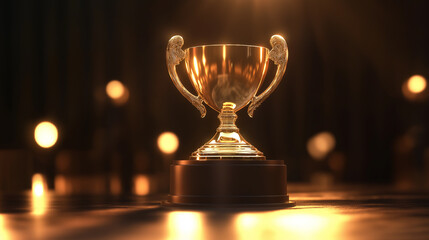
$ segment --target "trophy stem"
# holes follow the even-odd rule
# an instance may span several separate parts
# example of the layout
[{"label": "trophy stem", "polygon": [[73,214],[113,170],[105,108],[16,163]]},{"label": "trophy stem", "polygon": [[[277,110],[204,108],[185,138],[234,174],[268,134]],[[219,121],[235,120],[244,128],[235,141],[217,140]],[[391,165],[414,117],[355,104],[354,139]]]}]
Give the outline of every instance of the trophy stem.
[{"label": "trophy stem", "polygon": [[[217,129],[218,134],[219,133],[237,133],[240,131],[239,130],[235,123],[237,118],[237,116],[234,110],[235,108],[235,104],[233,103],[227,102],[225,103],[224,103],[220,113],[219,113],[218,117],[220,121],[220,125]],[[238,139],[237,139],[232,136],[229,138],[222,134],[220,141],[225,142],[236,142],[240,140]]]},{"label": "trophy stem", "polygon": [[217,129],[216,133],[210,140],[191,155],[189,160],[264,160],[266,159],[262,152],[261,152],[245,140],[239,132],[239,128],[235,124],[237,117],[235,110],[236,104],[229,102],[225,102],[218,117],[220,121],[220,125]]}]

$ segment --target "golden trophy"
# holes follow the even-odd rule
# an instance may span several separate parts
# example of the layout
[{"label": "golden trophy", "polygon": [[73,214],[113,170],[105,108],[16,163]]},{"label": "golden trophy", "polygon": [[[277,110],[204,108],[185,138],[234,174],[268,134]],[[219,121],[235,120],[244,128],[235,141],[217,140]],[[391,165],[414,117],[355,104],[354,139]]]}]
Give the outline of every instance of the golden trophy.
[{"label": "golden trophy", "polygon": [[[286,42],[280,35],[272,36],[270,42],[272,46],[271,50],[265,47],[239,44],[227,44],[205,45],[181,49],[184,43],[183,37],[175,35],[169,40],[166,53],[167,65],[170,76],[174,84],[183,96],[191,102],[200,112],[202,119],[206,114],[206,109],[203,102],[219,113],[220,124],[214,136],[205,144],[191,154],[189,160],[178,160],[173,162],[170,167],[170,194],[167,204],[177,206],[289,206],[294,204],[288,200],[286,181],[286,166],[282,160],[269,160],[257,149],[244,139],[235,123],[237,117],[236,112],[243,108],[250,103],[247,114],[252,118],[255,109],[273,92],[282,79],[285,72],[288,59],[288,50]],[[176,71],[176,66],[184,59],[187,72],[193,87],[197,95],[192,94],[183,85]],[[256,95],[267,73],[270,58],[278,67],[274,79],[267,88],[260,95]]]}]

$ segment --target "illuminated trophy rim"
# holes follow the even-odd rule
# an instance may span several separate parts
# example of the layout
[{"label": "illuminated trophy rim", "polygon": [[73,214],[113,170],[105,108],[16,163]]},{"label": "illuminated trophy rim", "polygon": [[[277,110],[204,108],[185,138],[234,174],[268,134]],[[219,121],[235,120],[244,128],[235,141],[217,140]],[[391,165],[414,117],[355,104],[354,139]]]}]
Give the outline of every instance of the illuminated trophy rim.
[{"label": "illuminated trophy rim", "polygon": [[[228,46],[235,47],[233,46],[242,47],[258,48],[262,48],[267,50],[268,52],[269,50],[269,49],[265,47],[256,45],[244,44],[237,44],[231,43],[228,43],[224,44],[211,44],[199,45],[186,48],[185,51],[189,49],[197,48],[208,47],[219,47]],[[177,36],[178,35],[174,36],[171,38],[177,37]]]},{"label": "illuminated trophy rim", "polygon": [[[273,92],[280,82],[285,72],[288,59],[288,50],[286,42],[280,35],[276,35],[272,36],[270,42],[273,48],[269,51],[267,48],[253,45],[237,44],[218,44],[194,46],[183,50],[181,48],[184,43],[184,39],[180,36],[176,35],[171,38],[168,43],[166,56],[168,69],[170,76],[173,82],[182,95],[190,101],[200,112],[203,118],[206,114],[206,107],[201,103],[205,102],[212,108],[220,113],[218,117],[221,123],[217,130],[215,135],[205,144],[190,155],[190,160],[266,160],[265,155],[245,140],[240,133],[235,123],[237,116],[235,112],[239,110],[250,103],[248,110],[249,117],[253,117],[254,110]],[[256,97],[256,94],[265,76],[266,72],[265,67],[260,79],[254,80],[249,80],[254,85],[251,91],[244,97],[249,101],[237,105],[234,102],[224,101],[221,108],[210,99],[208,94],[202,94],[200,89],[196,86],[197,82],[200,84],[208,84],[196,79],[195,75],[191,72],[188,65],[189,59],[187,59],[187,71],[195,90],[199,94],[196,96],[191,93],[184,87],[179,78],[176,71],[176,66],[184,59],[189,58],[190,50],[201,48],[208,48],[223,47],[224,54],[223,59],[225,62],[225,51],[238,48],[255,48],[263,50],[268,51],[268,57],[265,61],[265,66],[270,58],[277,66],[277,71],[275,77],[266,90]],[[202,62],[204,60],[196,59],[194,55],[194,61]],[[205,85],[199,88],[210,88]]]}]

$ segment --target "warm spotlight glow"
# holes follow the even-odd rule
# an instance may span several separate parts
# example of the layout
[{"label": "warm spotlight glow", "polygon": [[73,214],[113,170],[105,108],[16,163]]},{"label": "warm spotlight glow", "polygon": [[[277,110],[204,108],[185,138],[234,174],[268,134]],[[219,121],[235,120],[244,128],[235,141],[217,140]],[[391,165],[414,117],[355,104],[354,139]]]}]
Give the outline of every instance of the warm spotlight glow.
[{"label": "warm spotlight glow", "polygon": [[146,175],[140,174],[139,174],[134,177],[134,192],[136,195],[143,196],[149,194],[150,190],[150,183],[149,179]]},{"label": "warm spotlight glow", "polygon": [[314,159],[319,160],[323,159],[328,153],[334,149],[336,142],[335,143],[335,138],[332,133],[328,132],[321,132],[310,138],[307,143],[307,148],[308,152]]},{"label": "warm spotlight glow", "polygon": [[227,60],[226,59],[226,45],[223,45],[223,61]]},{"label": "warm spotlight glow", "polygon": [[165,132],[161,134],[160,134],[157,141],[158,146],[161,152],[165,153],[166,154],[171,154],[177,151],[179,144],[179,140],[175,133],[169,132]]},{"label": "warm spotlight glow", "polygon": [[46,194],[45,192],[47,188],[46,186],[46,182],[43,175],[37,173],[33,175],[32,180],[32,213],[36,215],[41,215],[46,212],[47,204],[47,199]]},{"label": "warm spotlight glow", "polygon": [[202,226],[202,218],[201,213],[195,212],[169,212],[168,215],[168,229],[169,239],[182,240],[195,240],[204,239],[203,235]]},{"label": "warm spotlight glow", "polygon": [[238,215],[235,221],[235,227],[237,231],[238,239],[248,240],[257,239],[341,239],[341,237],[343,226],[347,219],[345,216],[338,213],[333,209],[321,209],[319,208],[309,209],[305,209],[275,211],[271,212],[255,213],[243,213]]},{"label": "warm spotlight glow", "polygon": [[111,80],[106,86],[106,91],[107,95],[111,98],[114,103],[118,105],[121,105],[127,102],[129,97],[129,91],[127,87],[123,85],[120,81],[116,80]]},{"label": "warm spotlight glow", "polygon": [[10,236],[5,225],[5,218],[4,216],[0,214],[0,239],[3,240],[8,240],[12,238]]},{"label": "warm spotlight glow", "polygon": [[241,227],[247,228],[251,228],[255,227],[258,223],[259,220],[258,217],[253,214],[240,214],[238,218],[237,219],[238,225]]},{"label": "warm spotlight glow", "polygon": [[125,90],[124,86],[120,81],[116,80],[111,80],[106,86],[106,92],[109,97],[113,99],[118,99],[124,94]]},{"label": "warm spotlight glow", "polygon": [[37,144],[41,147],[45,148],[49,148],[53,146],[57,141],[58,137],[58,131],[56,127],[53,123],[45,121],[40,123],[36,126],[36,127],[34,131],[34,138]]},{"label": "warm spotlight glow", "polygon": [[44,180],[43,175],[36,173],[38,174],[34,174],[32,178],[32,191],[33,195],[38,197],[43,195],[45,190],[45,184]]},{"label": "warm spotlight glow", "polygon": [[426,88],[427,84],[426,80],[423,76],[419,75],[414,75],[408,79],[407,86],[408,90],[412,93],[417,94],[423,92]]}]

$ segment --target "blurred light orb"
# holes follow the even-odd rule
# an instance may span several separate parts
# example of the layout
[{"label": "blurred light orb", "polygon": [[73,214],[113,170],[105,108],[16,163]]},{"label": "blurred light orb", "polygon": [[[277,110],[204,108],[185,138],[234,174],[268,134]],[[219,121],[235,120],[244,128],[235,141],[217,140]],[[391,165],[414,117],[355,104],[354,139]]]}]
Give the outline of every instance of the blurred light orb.
[{"label": "blurred light orb", "polygon": [[179,144],[179,140],[177,136],[177,135],[172,132],[164,132],[160,134],[157,141],[158,146],[161,152],[162,152],[165,154],[171,154],[177,151]]},{"label": "blurred light orb", "polygon": [[150,182],[148,176],[141,174],[137,174],[134,178],[134,193],[139,196],[141,196],[148,195],[150,191]]},{"label": "blurred light orb", "polygon": [[46,193],[47,189],[47,185],[45,177],[41,174],[37,173],[33,175],[32,180],[32,214],[37,215],[42,215],[46,212],[48,201]]},{"label": "blurred light orb", "polygon": [[111,80],[106,86],[106,92],[108,96],[112,99],[120,99],[125,93],[125,87],[120,81],[116,80]]},{"label": "blurred light orb", "polygon": [[315,135],[308,140],[307,145],[307,150],[310,156],[315,159],[317,160],[321,160],[331,151],[335,148],[336,141],[334,136],[332,133],[328,132],[322,132]]},{"label": "blurred light orb", "polygon": [[413,75],[408,79],[407,86],[410,92],[417,94],[423,92],[426,88],[427,84],[426,80],[423,76],[419,75]]},{"label": "blurred light orb", "polygon": [[47,121],[43,121],[37,125],[34,131],[34,137],[36,142],[40,147],[45,148],[49,148],[53,146],[57,141],[58,137],[58,131],[56,126],[52,123]]},{"label": "blurred light orb", "polygon": [[113,102],[116,105],[122,105],[126,103],[128,101],[129,97],[129,91],[127,87],[124,84],[117,80],[111,80],[106,86],[106,92],[109,97]]},{"label": "blurred light orb", "polygon": [[34,196],[38,197],[43,196],[45,189],[45,182],[44,178],[42,174],[37,173],[33,175],[32,180],[32,192],[33,196]]}]

